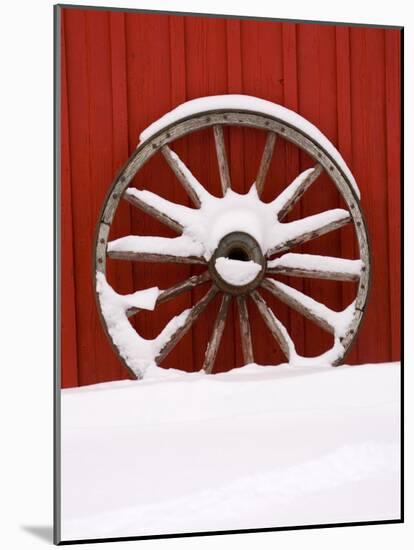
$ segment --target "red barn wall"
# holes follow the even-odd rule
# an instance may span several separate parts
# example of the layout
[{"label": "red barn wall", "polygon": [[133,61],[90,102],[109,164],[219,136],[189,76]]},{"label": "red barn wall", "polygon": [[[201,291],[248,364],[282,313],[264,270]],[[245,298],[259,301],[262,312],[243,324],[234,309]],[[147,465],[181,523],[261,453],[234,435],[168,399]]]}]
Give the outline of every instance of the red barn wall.
[{"label": "red barn wall", "polygon": [[[356,342],[346,361],[352,363],[380,362],[400,359],[400,30],[388,29],[182,16],[68,8],[61,10],[61,157],[62,387],[69,387],[129,377],[105,337],[96,309],[92,280],[92,250],[95,226],[104,197],[116,173],[137,145],[139,133],[150,123],[180,103],[199,96],[233,93],[249,94],[279,103],[295,110],[319,127],[339,149],[358,181],[372,246],[373,274],[368,309]],[[108,271],[111,283],[121,293],[151,286],[167,287],[194,272],[194,267],[147,264],[134,265],[112,261]],[[263,146],[262,138],[238,128],[230,134],[228,145],[232,180],[237,191],[246,191],[254,179]],[[166,365],[193,370],[199,369],[218,304],[214,304],[167,359]],[[198,177],[214,191],[219,183],[212,136],[204,134],[178,144],[177,150]],[[265,200],[290,181],[308,162],[292,146],[279,144],[266,185]],[[135,182],[175,201],[187,200],[162,158],[153,160]],[[286,325],[302,353],[315,355],[324,339],[311,324],[268,299]],[[111,237],[132,233],[170,235],[167,229],[125,204],[116,217]],[[352,300],[352,289],[345,283],[295,280],[292,284],[332,307],[341,308]],[[201,289],[162,306],[156,314],[146,314],[134,322],[147,338],[156,334],[166,320],[199,299]],[[236,311],[231,310],[218,360],[221,371],[242,363]],[[251,310],[256,362],[267,364],[283,361],[275,342],[265,331],[256,311]],[[333,186],[327,186],[323,194],[314,189],[298,208],[297,214],[306,215],[339,205],[339,196]],[[326,236],[321,244],[329,254],[352,258],[357,255],[353,235],[345,229]],[[313,244],[307,250],[320,253],[325,251]]]}]

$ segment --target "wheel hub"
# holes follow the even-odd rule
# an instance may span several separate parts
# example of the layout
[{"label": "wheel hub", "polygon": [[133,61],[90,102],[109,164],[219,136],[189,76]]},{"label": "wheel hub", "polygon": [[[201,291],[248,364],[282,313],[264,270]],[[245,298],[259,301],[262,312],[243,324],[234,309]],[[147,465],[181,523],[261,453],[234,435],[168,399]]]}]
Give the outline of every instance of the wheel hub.
[{"label": "wheel hub", "polygon": [[208,264],[209,271],[212,279],[219,289],[226,293],[237,295],[244,294],[253,291],[260,283],[264,276],[266,265],[266,260],[259,245],[255,239],[247,233],[236,231],[228,234],[222,238]]}]

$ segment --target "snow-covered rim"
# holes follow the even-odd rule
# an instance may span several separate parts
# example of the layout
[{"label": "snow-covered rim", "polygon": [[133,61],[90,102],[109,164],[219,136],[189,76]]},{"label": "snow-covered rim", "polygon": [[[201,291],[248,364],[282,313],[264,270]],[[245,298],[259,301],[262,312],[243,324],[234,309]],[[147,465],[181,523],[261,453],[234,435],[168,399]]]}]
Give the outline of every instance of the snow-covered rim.
[{"label": "snow-covered rim", "polygon": [[[168,344],[186,330],[217,292],[212,288],[200,302],[171,320],[158,337],[149,344],[134,331],[135,337],[125,338],[126,323],[132,328],[127,317],[142,308],[139,293],[146,293],[149,289],[134,294],[135,301],[125,307],[125,300],[112,289],[105,279],[106,251],[110,226],[121,195],[146,212],[154,214],[154,210],[167,218],[168,224],[183,234],[168,243],[179,260],[191,263],[206,263],[212,250],[202,250],[191,232],[191,213],[209,211],[205,206],[215,200],[224,203],[233,200],[245,201],[255,195],[253,186],[248,195],[240,195],[223,187],[224,198],[213,198],[195,178],[167,144],[184,135],[209,126],[242,125],[261,128],[291,141],[314,157],[335,183],[350,209],[349,218],[354,221],[362,260],[345,260],[331,257],[330,268],[334,267],[349,280],[359,278],[357,299],[342,312],[334,312],[301,293],[295,294],[291,288],[266,277],[262,286],[293,307],[300,306],[301,312],[329,330],[334,335],[334,346],[318,358],[304,358],[298,355],[286,329],[270,310],[264,310],[266,305],[260,295],[254,296],[254,301],[292,364],[339,364],[353,341],[363,316],[370,279],[369,245],[364,221],[358,200],[359,192],[351,173],[340,155],[326,137],[310,123],[292,111],[260,99],[243,96],[213,96],[188,102],[164,116],[141,133],[141,138],[145,138],[123,168],[112,186],[104,205],[97,233],[95,262],[97,275],[96,289],[99,308],[108,334],[123,362],[140,379],[146,369],[157,360],[162,360],[169,351]],[[170,203],[148,191],[126,189],[132,178],[147,160],[161,148],[169,150],[162,152],[180,180],[187,180],[187,191],[199,210]],[[125,254],[134,254],[136,259],[141,256],[162,255],[166,253],[163,238],[152,238],[152,244],[144,237],[129,236],[108,244],[109,256],[125,259]],[[299,254],[289,253],[268,264],[270,273],[293,271],[308,277],[315,260],[303,258],[305,265],[300,264]],[[316,179],[317,166],[301,174],[271,203],[277,212],[283,210],[283,204],[309,180]],[[338,209],[327,212],[331,223],[341,225],[346,211]],[[228,306],[228,299],[223,299],[216,325],[220,328]],[[235,98],[232,110],[212,110],[200,112],[201,105],[213,107],[219,105],[222,109]],[[157,290],[159,302],[175,294],[175,288],[162,291]],[[321,214],[305,219],[314,228],[324,220]],[[205,355],[207,361],[213,347],[213,361],[218,343],[211,340]],[[201,277],[199,281],[184,281],[184,291],[206,281]],[[247,312],[240,302],[241,330],[247,330],[242,318]],[[284,223],[287,233],[294,237],[295,229],[292,224]],[[223,186],[226,177],[220,165],[220,174]],[[259,104],[263,106],[264,113],[253,111]],[[279,117],[289,114],[286,121],[276,118],[276,110]],[[215,139],[219,156],[219,132]],[[246,99],[247,108],[242,110],[242,99]],[[321,268],[317,274],[328,279]],[[247,351],[243,357],[250,358]]]},{"label": "snow-covered rim", "polygon": [[230,94],[201,97],[188,101],[178,106],[155,121],[142,131],[139,137],[138,147],[167,127],[181,121],[185,120],[198,114],[222,110],[240,111],[260,115],[267,115],[279,120],[292,127],[300,129],[307,137],[320,145],[332,158],[348,179],[359,199],[360,199],[360,191],[353,175],[339,152],[330,141],[317,127],[297,113],[281,105],[259,98],[247,95],[237,94]]}]

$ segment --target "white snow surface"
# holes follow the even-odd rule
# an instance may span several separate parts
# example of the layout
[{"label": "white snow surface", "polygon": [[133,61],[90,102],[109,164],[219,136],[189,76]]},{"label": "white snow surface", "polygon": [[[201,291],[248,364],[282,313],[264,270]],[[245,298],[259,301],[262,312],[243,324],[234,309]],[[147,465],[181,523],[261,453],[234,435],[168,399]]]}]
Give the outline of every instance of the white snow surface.
[{"label": "white snow surface", "polygon": [[224,197],[215,197],[202,187],[203,192],[196,188],[201,200],[201,207],[197,209],[173,203],[152,193],[129,188],[128,193],[138,197],[179,223],[183,228],[183,234],[174,238],[130,235],[108,242],[108,251],[120,251],[141,252],[182,256],[203,256],[208,262],[222,238],[229,233],[236,231],[246,232],[256,239],[264,255],[268,251],[302,235],[336,221],[349,218],[349,214],[346,210],[336,208],[290,222],[279,222],[276,215],[286,202],[280,200],[280,196],[270,203],[265,203],[260,200],[254,183],[247,194],[240,194],[229,189]]},{"label": "white snow surface", "polygon": [[335,311],[294,288],[287,285],[279,281],[269,278],[267,280],[284,293],[292,298],[314,314],[328,323],[335,331],[335,336],[339,337],[344,336],[348,329],[353,317],[355,306],[355,301],[350,304],[347,308],[341,311]]},{"label": "white snow surface", "polygon": [[114,382],[62,391],[62,540],[290,526],[396,519],[400,517],[400,368],[398,363],[330,368],[250,365],[218,375],[191,374],[155,367],[144,380]]},{"label": "white snow surface", "polygon": [[325,352],[318,356],[312,357],[305,357],[300,355],[297,351],[295,345],[286,328],[277,318],[271,310],[269,310],[275,322],[283,334],[289,349],[289,365],[300,367],[323,365],[321,366],[331,366],[339,357],[343,355],[344,349],[340,339],[345,336],[352,322],[355,311],[356,299],[342,311],[335,311],[294,288],[276,280],[268,278],[267,281],[271,283],[284,294],[288,296],[300,304],[316,316],[323,320],[333,328],[333,335],[334,341],[332,347]]},{"label": "white snow surface", "polygon": [[169,217],[174,220],[187,226],[194,222],[194,218],[197,213],[194,209],[178,204],[172,202],[148,190],[140,190],[130,187],[125,190],[125,194],[129,195],[138,199],[150,206],[160,210],[163,212],[168,212]]},{"label": "white snow surface", "polygon": [[330,141],[317,127],[297,113],[281,105],[259,98],[247,95],[236,94],[201,97],[185,102],[164,115],[141,132],[138,145],[149,139],[165,127],[178,121],[205,111],[222,110],[242,110],[254,113],[260,113],[274,117],[298,129],[322,146],[335,161],[349,180],[357,195],[360,199],[360,191],[352,174],[341,155]]},{"label": "white snow surface", "polygon": [[284,267],[296,269],[314,270],[318,271],[339,272],[355,275],[360,275],[363,264],[362,259],[354,260],[325,256],[310,254],[287,253],[280,257],[269,261],[267,264],[269,268],[276,267]]},{"label": "white snow surface", "polygon": [[243,286],[253,281],[261,270],[261,266],[255,262],[251,261],[241,261],[232,259],[225,257],[219,257],[215,262],[215,266],[217,271],[224,280],[231,284],[238,286]]},{"label": "white snow surface", "polygon": [[172,238],[165,237],[143,236],[130,235],[122,237],[108,243],[108,251],[113,252],[128,252],[160,254],[169,255],[173,255],[181,257],[198,256],[202,256],[203,249],[201,244],[184,235]]},{"label": "white snow surface", "polygon": [[121,295],[114,292],[109,286],[103,273],[97,271],[97,289],[99,294],[106,293],[108,297],[107,303],[106,305],[114,307],[118,307],[123,310],[126,311],[131,308],[136,308],[148,310],[153,310],[155,306],[159,293],[158,287],[154,287],[141,290],[131,294]]},{"label": "white snow surface", "polygon": [[269,249],[275,248],[288,242],[294,240],[303,235],[317,230],[332,223],[340,221],[344,219],[351,218],[347,210],[336,208],[289,222],[274,224],[269,233],[272,244]]},{"label": "white snow surface", "polygon": [[96,272],[97,290],[102,314],[105,320],[109,334],[120,354],[134,373],[141,379],[149,367],[156,368],[154,360],[160,351],[170,339],[172,334],[185,323],[191,309],[186,309],[179,315],[173,317],[155,339],[145,339],[134,329],[128,319],[126,313],[129,308],[135,307],[144,309],[153,310],[160,290],[156,287],[136,292],[130,295],[120,295],[110,286],[102,272]]},{"label": "white snow surface", "polygon": [[[201,200],[200,208],[191,208],[171,202],[152,193],[129,188],[128,193],[140,199],[178,223],[182,228],[182,234],[176,237],[125,236],[108,243],[108,251],[161,254],[182,257],[194,256],[209,261],[223,237],[233,232],[246,232],[256,240],[264,255],[273,250],[283,250],[293,240],[332,223],[349,217],[349,213],[342,209],[334,209],[289,222],[280,222],[277,218],[278,213],[290,199],[290,194],[285,191],[269,204],[261,201],[254,183],[246,194],[239,194],[230,189],[220,198],[213,196],[192,177],[191,184]],[[150,344],[132,328],[122,307],[116,309],[115,316],[112,302],[106,307],[106,300],[118,296],[116,303],[121,305],[122,299],[111,287],[100,293],[101,308],[113,341],[132,370],[142,375],[161,349],[159,342],[167,342],[166,334],[170,335],[185,322],[188,311],[172,319],[157,339]],[[280,284],[306,306],[317,310],[317,314],[328,315],[336,328],[333,348],[315,358],[304,358],[297,354],[285,327],[276,319],[277,324],[284,333],[291,349],[290,362],[299,365],[330,364],[342,354],[343,348],[339,338],[344,334],[352,319],[353,304],[343,313],[332,312],[321,304],[287,286]],[[261,267],[253,262],[242,262],[223,258],[217,260],[216,267],[223,278],[234,285],[246,285],[255,278]],[[320,256],[313,259],[311,255],[291,254],[295,261],[309,264],[324,263],[325,258]],[[341,265],[345,269],[350,269],[350,260],[326,258],[326,267]],[[307,176],[309,170],[296,178],[290,186],[296,187],[298,180]],[[280,262],[290,258],[288,253],[274,262]],[[182,170],[188,170],[182,163]]]},{"label": "white snow surface", "polygon": [[300,173],[294,180],[293,180],[289,186],[285,188],[273,202],[274,209],[279,212],[291,199],[295,194],[301,187],[303,183],[315,170],[315,168],[310,168]]}]

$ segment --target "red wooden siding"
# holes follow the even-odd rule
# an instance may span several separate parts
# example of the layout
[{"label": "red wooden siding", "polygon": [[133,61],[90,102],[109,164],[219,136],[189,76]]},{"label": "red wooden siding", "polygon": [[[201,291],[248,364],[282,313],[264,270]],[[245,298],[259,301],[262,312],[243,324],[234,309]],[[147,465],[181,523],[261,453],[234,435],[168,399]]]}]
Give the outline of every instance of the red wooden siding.
[{"label": "red wooden siding", "polygon": [[[136,147],[139,133],[150,123],[185,100],[212,94],[245,93],[280,103],[302,114],[322,130],[339,149],[358,180],[371,241],[373,260],[372,286],[366,318],[347,362],[381,362],[400,358],[400,30],[386,29],[131,13],[62,8],[61,45],[61,95],[62,337],[62,386],[68,387],[124,378],[129,376],[113,352],[98,319],[92,284],[92,248],[95,227],[104,197],[117,171]],[[121,293],[155,285],[164,288],[199,271],[200,267],[108,262],[109,282]],[[265,139],[259,132],[237,128],[226,133],[233,185],[238,192],[247,191],[256,173]],[[176,149],[197,177],[213,191],[220,189],[212,133],[202,132],[177,143]],[[189,370],[200,368],[219,300],[215,301],[167,359],[165,364]],[[311,163],[309,158],[279,140],[263,194],[266,201]],[[300,352],[312,355],[320,353],[330,340],[317,328],[269,297],[271,304],[292,335]],[[145,186],[169,199],[187,204],[189,200],[162,158],[154,157],[133,182],[139,187]],[[287,282],[336,309],[342,308],[351,301],[355,289],[352,283],[291,279]],[[136,318],[134,322],[145,337],[154,336],[171,316],[191,305],[205,292],[201,287]],[[172,235],[170,230],[124,203],[115,217],[111,238],[132,233]],[[328,180],[321,178],[290,216],[307,215],[342,205],[340,196]],[[345,228],[304,246],[302,250],[353,258],[358,254],[352,228]],[[237,311],[232,308],[217,362],[221,371],[242,363]],[[255,308],[248,304],[253,326],[256,361],[263,364],[283,361],[276,344],[264,327]]]}]

